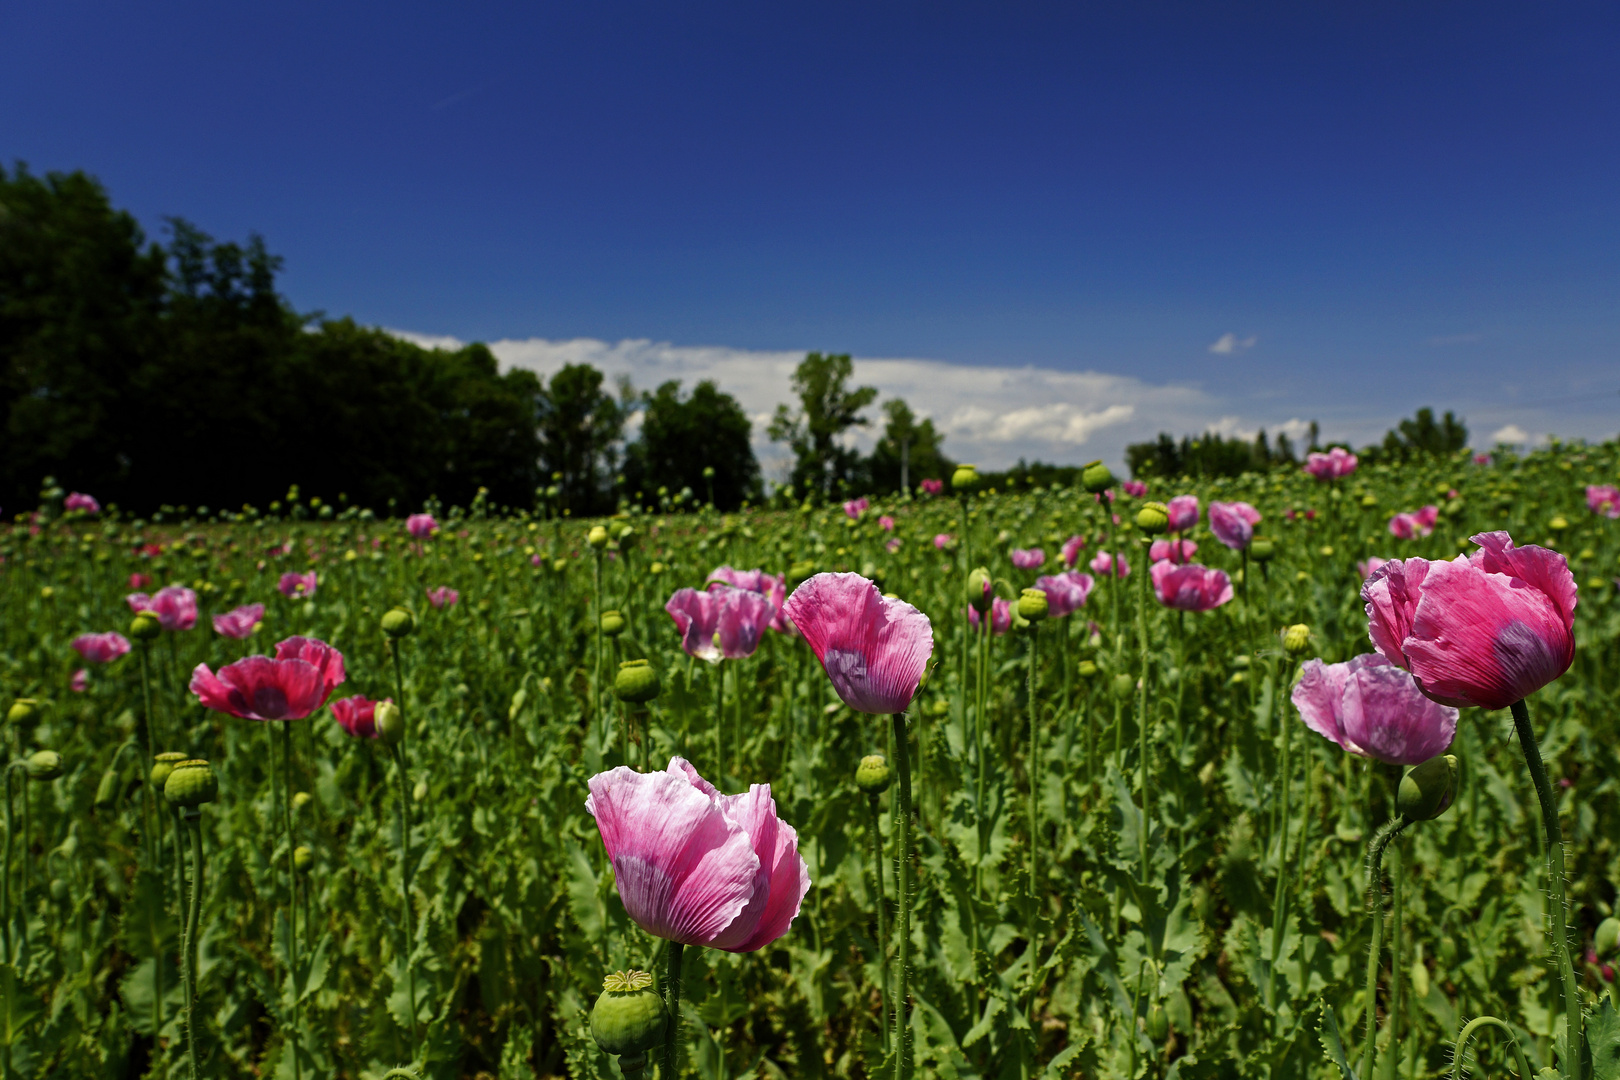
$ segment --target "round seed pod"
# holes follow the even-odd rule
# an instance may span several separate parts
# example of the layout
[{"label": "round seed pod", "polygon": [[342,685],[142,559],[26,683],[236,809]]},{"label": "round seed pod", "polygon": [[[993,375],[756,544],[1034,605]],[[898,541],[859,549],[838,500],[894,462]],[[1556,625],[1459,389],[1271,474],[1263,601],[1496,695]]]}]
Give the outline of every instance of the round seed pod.
[{"label": "round seed pod", "polygon": [[1269,562],[1275,556],[1275,544],[1271,539],[1263,537],[1255,537],[1251,542],[1249,549],[1250,558],[1259,563]]},{"label": "round seed pod", "polygon": [[1397,794],[1397,808],[1402,815],[1413,821],[1431,820],[1441,815],[1451,804],[1454,798],[1458,771],[1458,759],[1453,755],[1441,755],[1414,767],[1401,780]]},{"label": "round seed pod", "polygon": [[855,781],[859,790],[868,795],[878,795],[887,789],[892,782],[891,769],[885,757],[879,753],[863,757],[856,771]]},{"label": "round seed pod", "polygon": [[396,606],[384,614],[381,619],[381,627],[384,633],[390,638],[397,639],[409,636],[415,631],[416,621],[413,613],[408,609],[401,606]]},{"label": "round seed pod", "polygon": [[150,611],[140,611],[135,614],[129,628],[129,637],[137,641],[148,642],[160,636],[162,632],[162,626],[156,614]]},{"label": "round seed pod", "polygon": [[1049,603],[1046,594],[1043,590],[1032,588],[1022,590],[1017,606],[1018,613],[1020,617],[1032,624],[1043,620],[1049,615]]},{"label": "round seed pod", "polygon": [[157,754],[154,759],[154,764],[149,774],[149,782],[154,790],[162,791],[167,780],[175,765],[187,759],[189,755],[174,751]]},{"label": "round seed pod", "polygon": [[52,750],[37,750],[26,759],[26,770],[30,779],[40,781],[51,781],[61,776],[63,771],[61,755]]},{"label": "round seed pod", "polygon": [[1084,660],[1079,663],[1077,673],[1082,680],[1090,681],[1095,678],[1099,670],[1095,662],[1091,660]]},{"label": "round seed pod", "polygon": [[951,482],[953,491],[969,494],[977,490],[980,484],[980,478],[974,464],[963,464],[957,466],[953,473]]},{"label": "round seed pod", "polygon": [[1595,932],[1594,943],[1594,950],[1600,959],[1605,959],[1616,951],[1616,947],[1620,944],[1620,919],[1610,916],[1602,921]]},{"label": "round seed pod", "polygon": [[1100,493],[1113,486],[1116,481],[1111,471],[1100,459],[1085,466],[1082,473],[1082,483],[1086,490],[1094,494]]},{"label": "round seed pod", "polygon": [[307,873],[313,865],[314,859],[312,850],[308,846],[300,845],[294,849],[293,855],[294,867],[300,873]]},{"label": "round seed pod", "polygon": [[606,529],[603,525],[592,526],[587,535],[587,544],[593,549],[599,551],[606,547],[609,537]]},{"label": "round seed pod", "polygon": [[626,621],[621,612],[615,609],[611,609],[602,612],[600,620],[603,635],[610,638],[615,638],[622,634],[626,627]]},{"label": "round seed pod", "polygon": [[313,797],[309,792],[303,791],[295,792],[291,801],[291,809],[296,812],[300,811],[311,802]]},{"label": "round seed pod", "polygon": [[1155,502],[1150,502],[1143,505],[1138,511],[1135,517],[1136,525],[1147,535],[1157,535],[1166,531],[1169,523],[1167,507],[1163,503]]},{"label": "round seed pod", "polygon": [[657,672],[645,658],[621,662],[614,681],[613,692],[619,700],[634,704],[644,704],[657,698],[661,692],[661,685]]},{"label": "round seed pod", "polygon": [[176,764],[165,782],[164,796],[171,805],[187,808],[192,808],[215,800],[218,792],[218,782],[209,762],[201,759],[187,759]]},{"label": "round seed pod", "polygon": [[642,1070],[646,1063],[646,1052],[662,1044],[666,1033],[667,1013],[663,1000],[652,986],[652,976],[645,972],[633,970],[610,974],[604,981],[604,990],[591,1010],[591,1034],[603,1051],[620,1057],[620,1069],[628,1075]]},{"label": "round seed pod", "polygon": [[1124,673],[1119,673],[1113,676],[1111,687],[1113,695],[1116,699],[1128,700],[1134,695],[1136,688],[1136,680],[1131,675]]},{"label": "round seed pod", "polygon": [[34,698],[17,698],[9,708],[7,715],[7,722],[14,724],[26,722],[34,717],[38,710],[38,705]]},{"label": "round seed pod", "polygon": [[1309,651],[1309,628],[1304,624],[1295,624],[1286,628],[1283,634],[1283,645],[1286,652],[1291,656],[1299,657]]}]

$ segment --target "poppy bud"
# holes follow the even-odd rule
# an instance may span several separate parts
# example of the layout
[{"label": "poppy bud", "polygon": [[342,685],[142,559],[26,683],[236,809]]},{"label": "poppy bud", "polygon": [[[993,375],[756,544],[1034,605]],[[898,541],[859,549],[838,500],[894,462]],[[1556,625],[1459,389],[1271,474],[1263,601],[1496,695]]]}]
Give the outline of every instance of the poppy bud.
[{"label": "poppy bud", "polygon": [[1164,503],[1150,502],[1143,505],[1138,511],[1135,518],[1137,526],[1147,535],[1157,535],[1167,530],[1169,522],[1167,508]]},{"label": "poppy bud", "polygon": [[313,852],[308,846],[300,845],[294,849],[293,855],[294,867],[300,873],[307,873],[312,866],[314,861]]},{"label": "poppy bud", "polygon": [[26,769],[30,779],[41,781],[54,780],[62,775],[63,769],[61,756],[54,750],[39,750],[30,755],[26,760]]},{"label": "poppy bud", "polygon": [[118,772],[114,769],[107,769],[100,781],[95,795],[94,802],[97,807],[104,808],[111,806],[117,798],[120,778]]},{"label": "poppy bud", "polygon": [[405,726],[401,710],[392,700],[384,700],[376,703],[373,720],[378,739],[391,746],[399,744],[405,736]]},{"label": "poppy bud", "polygon": [[1437,946],[1440,958],[1446,966],[1450,967],[1456,963],[1458,953],[1455,939],[1447,933],[1440,938]]},{"label": "poppy bud", "polygon": [[1111,471],[1100,459],[1084,466],[1082,473],[1082,482],[1087,491],[1096,494],[1103,492],[1114,485],[1115,478]]},{"label": "poppy bud", "polygon": [[969,494],[976,490],[980,484],[980,478],[974,464],[963,464],[957,466],[952,476],[952,485],[953,491]]},{"label": "poppy bud", "polygon": [[70,893],[70,889],[67,880],[60,878],[55,878],[50,883],[50,891],[53,899],[59,902],[63,902],[69,899]]},{"label": "poppy bud", "polygon": [[1250,558],[1259,563],[1269,562],[1275,555],[1275,545],[1271,539],[1263,537],[1255,537],[1251,542],[1249,549]]},{"label": "poppy bud", "polygon": [[636,659],[622,662],[614,681],[613,692],[621,701],[636,704],[644,704],[658,697],[662,689],[657,672],[646,659]]},{"label": "poppy bud", "polygon": [[604,980],[604,990],[593,1006],[590,1019],[592,1036],[603,1051],[619,1057],[620,1070],[627,1076],[640,1073],[647,1064],[646,1051],[663,1044],[667,1023],[667,1013],[662,997],[652,988],[653,978],[646,972],[632,970],[610,974]]},{"label": "poppy bud", "polygon": [[607,545],[609,538],[605,526],[598,525],[592,527],[587,534],[587,544],[593,549],[599,551]]},{"label": "poppy bud", "polygon": [[15,724],[25,722],[33,718],[37,711],[37,703],[34,699],[26,698],[19,698],[14,701],[7,712],[7,722]]},{"label": "poppy bud", "polygon": [[602,633],[607,637],[615,638],[623,632],[626,626],[626,622],[621,612],[615,609],[603,611],[600,620]]},{"label": "poppy bud", "polygon": [[149,774],[149,782],[152,786],[153,790],[162,791],[167,780],[175,765],[189,757],[185,753],[171,751],[161,753],[155,756],[153,766]]},{"label": "poppy bud", "polygon": [[1150,1009],[1146,1019],[1146,1028],[1148,1036],[1156,1043],[1161,1043],[1168,1037],[1170,1025],[1168,1017],[1165,1010],[1161,1004],[1155,1003]]},{"label": "poppy bud", "polygon": [[1095,677],[1098,673],[1098,668],[1095,662],[1090,660],[1083,660],[1078,666],[1078,674],[1081,679],[1085,680],[1089,680]]},{"label": "poppy bud", "polygon": [[855,781],[858,788],[864,793],[874,796],[880,794],[891,785],[891,770],[886,758],[879,754],[864,756],[856,771]]},{"label": "poppy bud", "polygon": [[418,802],[422,802],[427,796],[429,792],[429,785],[425,779],[420,779],[413,788],[412,795],[413,801]]},{"label": "poppy bud", "polygon": [[1031,588],[1022,590],[1017,606],[1019,616],[1025,620],[1033,624],[1045,619],[1049,612],[1049,603],[1045,591],[1038,589]]},{"label": "poppy bud", "polygon": [[1286,652],[1291,656],[1303,656],[1309,649],[1309,628],[1304,624],[1295,624],[1286,628],[1283,633],[1283,645]]},{"label": "poppy bud", "polygon": [[803,581],[814,575],[815,571],[814,563],[806,561],[792,563],[788,570],[788,578],[795,584]]},{"label": "poppy bud", "polygon": [[294,794],[291,801],[291,809],[295,812],[300,811],[313,800],[310,792],[300,791]]},{"label": "poppy bud", "polygon": [[1603,920],[1599,925],[1595,933],[1594,942],[1594,950],[1599,958],[1605,958],[1615,951],[1617,944],[1620,944],[1620,920],[1612,916]]},{"label": "poppy bud", "polygon": [[1136,687],[1136,681],[1130,674],[1120,673],[1113,676],[1111,687],[1113,695],[1116,699],[1129,700],[1134,694]]},{"label": "poppy bud", "polygon": [[160,636],[162,631],[162,626],[156,614],[150,611],[140,611],[135,614],[129,628],[129,635],[133,640],[145,642],[153,640]]},{"label": "poppy bud", "polygon": [[200,759],[189,759],[176,764],[167,779],[164,788],[164,796],[171,805],[187,808],[192,808],[215,800],[218,792],[217,779],[208,761]]},{"label": "poppy bud", "polygon": [[994,597],[991,588],[991,577],[987,568],[980,566],[971,571],[967,579],[966,594],[967,603],[982,615],[992,607]]},{"label": "poppy bud", "polygon": [[1376,497],[1370,494],[1362,496],[1361,505],[1363,508],[1370,509],[1376,508],[1378,504]]},{"label": "poppy bud", "polygon": [[406,637],[414,633],[416,623],[413,613],[406,608],[396,606],[384,614],[381,619],[381,628],[388,637],[395,639]]},{"label": "poppy bud", "polygon": [[1454,798],[1459,760],[1453,755],[1441,755],[1414,767],[1401,780],[1397,795],[1397,808],[1402,815],[1412,821],[1430,820],[1438,817],[1450,806]]}]

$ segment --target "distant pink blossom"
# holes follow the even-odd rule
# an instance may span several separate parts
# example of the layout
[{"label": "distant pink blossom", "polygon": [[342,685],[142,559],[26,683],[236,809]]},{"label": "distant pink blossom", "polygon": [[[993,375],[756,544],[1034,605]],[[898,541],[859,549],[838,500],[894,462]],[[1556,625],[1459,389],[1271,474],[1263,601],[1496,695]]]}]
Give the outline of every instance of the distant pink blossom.
[{"label": "distant pink blossom", "polygon": [[870,504],[868,498],[860,497],[845,502],[841,508],[850,519],[857,519],[869,509]]},{"label": "distant pink blossom", "polygon": [[1356,471],[1358,460],[1357,456],[1340,447],[1333,447],[1327,453],[1313,452],[1308,455],[1304,468],[1307,473],[1319,480],[1335,480],[1349,475]]},{"label": "distant pink blossom", "polygon": [[1591,485],[1586,488],[1586,500],[1591,511],[1611,519],[1620,519],[1620,489],[1613,485]]},{"label": "distant pink blossom", "polygon": [[854,710],[870,714],[904,713],[916,694],[933,650],[933,635],[928,617],[908,602],[883,596],[873,582],[855,573],[819,573],[801,584],[787,600],[785,611],[812,648],[839,697]]},{"label": "distant pink blossom", "polygon": [[1046,557],[1043,549],[1034,548],[1032,549],[1013,549],[1010,554],[1011,561],[1016,568],[1025,570],[1032,569],[1037,569],[1044,565]]},{"label": "distant pink blossom", "polygon": [[425,513],[411,514],[406,520],[406,526],[409,533],[412,537],[421,540],[429,538],[439,527],[437,521],[430,515]]},{"label": "distant pink blossom", "polygon": [[84,668],[80,668],[75,671],[70,681],[70,689],[74,692],[79,693],[83,693],[87,691],[89,683],[88,670]]},{"label": "distant pink blossom", "polygon": [[331,701],[331,709],[335,720],[351,736],[357,738],[378,738],[378,733],[375,726],[375,710],[378,703],[359,694],[352,697]]},{"label": "distant pink blossom", "polygon": [[1094,494],[1095,501],[1100,504],[1106,501],[1111,504],[1115,498],[1115,494],[1113,489],[1104,489],[1106,490]]},{"label": "distant pink blossom", "polygon": [[138,573],[132,573],[129,577],[129,589],[136,591],[142,591],[150,587],[152,580],[148,574]]},{"label": "distant pink blossom", "polygon": [[878,523],[881,530],[886,531],[893,531],[896,526],[895,520],[892,516],[886,515],[881,515]]},{"label": "distant pink blossom", "polygon": [[902,541],[896,537],[888,540],[885,544],[886,550],[891,554],[897,553],[902,548]]},{"label": "distant pink blossom", "polygon": [[1178,533],[1187,531],[1197,524],[1200,516],[1198,497],[1191,495],[1181,495],[1173,498],[1166,503],[1169,531]]},{"label": "distant pink blossom", "polygon": [[714,570],[709,576],[710,589],[715,582],[757,593],[765,597],[771,604],[773,611],[769,626],[776,632],[797,635],[797,630],[785,617],[782,611],[786,597],[785,574],[773,575],[760,569],[744,571],[735,570],[727,564]]},{"label": "distant pink blossom", "polygon": [[95,498],[87,494],[73,492],[68,495],[64,501],[64,509],[68,511],[82,511],[92,514],[100,512],[100,504]]},{"label": "distant pink blossom", "polygon": [[1487,466],[1491,464],[1492,460],[1491,455],[1487,454],[1476,454],[1473,458],[1474,464],[1478,466]]},{"label": "distant pink blossom", "polygon": [[[1013,620],[1013,604],[1005,599],[997,597],[992,600],[990,625],[993,634],[997,636],[1005,634],[1011,627]],[[976,608],[969,606],[967,611],[971,629],[978,630],[981,625],[981,616]]]},{"label": "distant pink blossom", "polygon": [[99,664],[108,663],[125,655],[131,650],[131,643],[123,635],[116,632],[82,634],[74,638],[70,644],[86,661]]},{"label": "distant pink blossom", "polygon": [[1188,611],[1208,611],[1227,603],[1233,598],[1233,590],[1230,580],[1224,571],[1195,564],[1177,565],[1168,561],[1153,563],[1150,571],[1154,592],[1159,601],[1167,607]]},{"label": "distant pink blossom", "polygon": [[537,553],[530,557],[531,566],[536,567],[542,566],[545,560],[541,554]]},{"label": "distant pink blossom", "polygon": [[753,654],[765,629],[775,613],[775,608],[765,596],[759,593],[713,582],[706,591],[684,588],[676,591],[664,606],[682,635],[682,647],[690,655],[714,664],[725,659],[745,658]]},{"label": "distant pink blossom", "polygon": [[945,549],[953,542],[954,538],[951,534],[945,533],[935,534],[933,542],[936,549],[941,550]]},{"label": "distant pink blossom", "polygon": [[1253,526],[1263,519],[1253,506],[1245,502],[1229,502],[1211,501],[1209,508],[1209,521],[1211,530],[1219,541],[1233,550],[1244,550],[1253,538]]},{"label": "distant pink blossom", "polygon": [[1457,708],[1444,706],[1425,697],[1411,675],[1374,652],[1343,663],[1326,664],[1319,659],[1307,660],[1290,696],[1304,724],[1351,753],[1396,765],[1417,765],[1446,751],[1454,737],[1459,715]]},{"label": "distant pink blossom", "polygon": [[195,626],[198,614],[196,593],[192,589],[182,586],[167,586],[150,597],[144,593],[133,593],[125,598],[131,610],[137,612],[150,610],[156,615],[162,628],[169,631],[187,631]]},{"label": "distant pink blossom", "polygon": [[1412,539],[1432,535],[1438,516],[1438,507],[1431,504],[1413,513],[1398,513],[1390,519],[1388,527],[1391,534],[1400,539]]},{"label": "distant pink blossom", "polygon": [[426,590],[426,595],[432,607],[436,610],[441,610],[447,607],[452,607],[459,602],[459,592],[447,586],[440,586]]},{"label": "distant pink blossom", "polygon": [[1062,546],[1061,551],[1062,559],[1065,565],[1072,568],[1076,565],[1081,551],[1085,545],[1085,538],[1080,535],[1072,535]]},{"label": "distant pink blossom", "polygon": [[1096,582],[1090,574],[1074,571],[1068,571],[1060,574],[1038,577],[1034,587],[1045,592],[1048,603],[1048,616],[1052,618],[1064,617],[1083,607]]},{"label": "distant pink blossom", "polygon": [[[1094,574],[1105,577],[1114,575],[1114,557],[1108,551],[1100,551],[1090,562],[1090,567]],[[1122,578],[1130,576],[1131,569],[1128,561],[1122,553],[1118,558],[1118,576]]]},{"label": "distant pink blossom", "polygon": [[318,583],[317,572],[311,571],[304,574],[289,572],[282,574],[278,584],[278,590],[285,596],[292,598],[311,598],[316,594]]},{"label": "distant pink blossom", "polygon": [[1370,556],[1366,560],[1357,562],[1357,568],[1364,580],[1368,579],[1381,567],[1391,560]]},{"label": "distant pink blossom", "polygon": [[1155,563],[1166,560],[1179,564],[1189,562],[1199,548],[1196,542],[1185,540],[1171,540],[1162,538],[1152,542],[1149,549],[1150,562]]},{"label": "distant pink blossom", "polygon": [[1140,498],[1146,495],[1147,490],[1147,486],[1145,482],[1130,480],[1126,480],[1122,485],[1125,492],[1133,497]]},{"label": "distant pink blossom", "polygon": [[266,721],[304,719],[326,702],[335,687],[347,680],[341,653],[319,640],[295,636],[278,644],[275,658],[251,656],[222,668],[217,675],[205,664],[196,665],[189,687],[205,707],[242,718]]},{"label": "distant pink blossom", "polygon": [[920,486],[923,493],[930,496],[938,496],[943,492],[944,484],[943,480],[939,479],[925,479],[920,482]]},{"label": "distant pink blossom", "polygon": [[252,634],[263,619],[265,609],[263,604],[255,603],[238,607],[228,612],[213,616],[212,622],[217,634],[237,640],[244,640]]}]

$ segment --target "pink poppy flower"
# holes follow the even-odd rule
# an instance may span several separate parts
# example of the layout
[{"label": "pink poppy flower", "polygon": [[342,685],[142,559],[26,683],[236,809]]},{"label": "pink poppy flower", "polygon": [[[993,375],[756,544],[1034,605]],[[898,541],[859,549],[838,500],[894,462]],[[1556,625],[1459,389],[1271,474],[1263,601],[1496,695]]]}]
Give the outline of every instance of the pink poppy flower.
[{"label": "pink poppy flower", "polygon": [[1410,674],[1376,654],[1362,654],[1345,663],[1327,664],[1317,658],[1306,661],[1290,697],[1306,726],[1353,754],[1396,765],[1417,765],[1446,751],[1454,738],[1459,712],[1425,697]]},{"label": "pink poppy flower", "polygon": [[953,542],[954,538],[951,534],[945,533],[935,534],[933,542],[937,550],[944,550]]},{"label": "pink poppy flower", "polygon": [[1586,499],[1590,510],[1594,513],[1600,514],[1610,519],[1620,519],[1620,489],[1613,485],[1589,485],[1586,489]]},{"label": "pink poppy flower", "polygon": [[150,610],[156,615],[162,628],[169,631],[186,631],[194,627],[197,619],[197,595],[192,589],[181,586],[167,586],[150,597],[143,593],[134,593],[125,598],[133,612]]},{"label": "pink poppy flower", "polygon": [[1209,507],[1209,521],[1211,530],[1219,541],[1233,550],[1244,550],[1253,538],[1253,526],[1263,519],[1253,506],[1245,502],[1226,502],[1212,501]]},{"label": "pink poppy flower", "polygon": [[676,756],[664,772],[638,773],[624,766],[591,777],[585,808],[596,820],[627,915],[646,932],[669,941],[739,953],[756,951],[783,937],[795,919],[810,883],[807,865],[798,852],[796,830],[779,819],[769,785],[752,785],[746,794],[722,795],[685,760]]},{"label": "pink poppy flower", "polygon": [[886,550],[891,554],[897,553],[902,548],[902,542],[897,536],[886,541],[885,546]]},{"label": "pink poppy flower", "polygon": [[852,708],[868,714],[904,713],[916,693],[933,650],[932,627],[926,615],[904,601],[884,597],[873,582],[855,573],[819,573],[802,583],[787,600],[785,611],[817,656],[839,697]]},{"label": "pink poppy flower", "polygon": [[1115,498],[1115,492],[1111,489],[1105,489],[1104,492],[1094,493],[1094,499],[1100,506],[1105,500],[1111,504]]},{"label": "pink poppy flower", "polygon": [[721,583],[763,595],[771,604],[773,612],[769,625],[775,632],[795,635],[797,631],[781,612],[786,599],[785,575],[773,575],[760,569],[738,571],[727,565],[718,568],[709,575],[709,584]]},{"label": "pink poppy flower", "polygon": [[248,605],[240,606],[228,612],[213,616],[213,625],[217,633],[223,636],[238,640],[244,640],[252,634],[263,619],[265,609],[263,604],[255,603]]},{"label": "pink poppy flower", "polygon": [[316,594],[318,582],[316,571],[311,571],[305,574],[290,572],[282,574],[278,584],[279,591],[285,596],[292,598],[311,598]]},{"label": "pink poppy flower", "polygon": [[438,523],[430,514],[420,513],[409,515],[406,520],[406,526],[409,533],[413,538],[420,540],[428,539],[439,527]]},{"label": "pink poppy flower", "polygon": [[1084,606],[1095,582],[1091,575],[1075,571],[1068,571],[1060,574],[1037,577],[1034,587],[1045,592],[1048,602],[1048,617],[1060,618],[1068,615]]},{"label": "pink poppy flower", "polygon": [[151,583],[151,579],[148,575],[140,573],[132,573],[129,578],[129,588],[134,591],[143,591],[149,587]]},{"label": "pink poppy flower", "polygon": [[426,590],[426,595],[432,607],[436,610],[441,610],[447,607],[453,607],[459,600],[459,592],[447,586],[440,586]]},{"label": "pink poppy flower", "polygon": [[1152,563],[1168,560],[1177,564],[1188,563],[1196,553],[1198,546],[1196,542],[1185,540],[1171,540],[1162,538],[1152,542],[1149,548],[1149,558]]},{"label": "pink poppy flower", "polygon": [[1364,561],[1357,561],[1357,568],[1364,581],[1390,560],[1377,557],[1370,557]]},{"label": "pink poppy flower", "polygon": [[756,649],[764,629],[771,621],[776,609],[762,594],[713,582],[707,591],[684,588],[676,591],[664,606],[682,634],[682,647],[688,654],[711,663],[751,656]]},{"label": "pink poppy flower", "polygon": [[1025,570],[1032,569],[1039,569],[1046,561],[1044,550],[1039,548],[1032,549],[1013,549],[1010,554],[1011,561],[1016,568]]},{"label": "pink poppy flower", "polygon": [[1378,569],[1362,587],[1372,643],[1390,662],[1410,671],[1425,694],[1442,705],[1505,708],[1560,677],[1572,664],[1575,645],[1572,629],[1578,589],[1564,556],[1540,546],[1515,547],[1508,533],[1500,531],[1472,536],[1479,550],[1446,563],[1413,558],[1393,561]]},{"label": "pink poppy flower", "polygon": [[1197,524],[1200,516],[1198,497],[1191,495],[1183,495],[1172,498],[1166,505],[1169,531],[1178,533],[1187,531]]},{"label": "pink poppy flower", "polygon": [[1133,480],[1128,480],[1123,482],[1123,488],[1127,494],[1137,498],[1145,496],[1147,489],[1147,483]]},{"label": "pink poppy flower", "polygon": [[91,514],[100,512],[100,504],[95,498],[87,494],[73,492],[68,495],[64,501],[64,509],[68,511],[80,510]]},{"label": "pink poppy flower", "polygon": [[[1100,551],[1090,562],[1090,567],[1094,574],[1101,576],[1114,576],[1115,566],[1115,557],[1106,551]],[[1122,578],[1129,576],[1131,572],[1129,562],[1122,553],[1118,557],[1118,576]]]},{"label": "pink poppy flower", "polygon": [[1492,460],[1491,454],[1474,454],[1473,461],[1476,466],[1487,466],[1491,464]]},{"label": "pink poppy flower", "polygon": [[1327,453],[1313,452],[1308,455],[1304,468],[1307,473],[1319,480],[1335,480],[1354,473],[1358,464],[1357,456],[1340,447],[1333,447]]},{"label": "pink poppy flower", "polygon": [[924,494],[931,496],[935,496],[939,495],[943,492],[944,484],[943,480],[939,479],[925,479],[920,482],[920,487]]},{"label": "pink poppy flower", "polygon": [[205,707],[241,718],[265,721],[304,719],[324,704],[334,689],[347,679],[341,653],[318,640],[295,636],[278,644],[275,658],[254,655],[221,668],[216,676],[205,663],[195,667],[189,687]]},{"label": "pink poppy flower", "polygon": [[375,710],[378,702],[368,699],[362,695],[356,695],[351,697],[332,701],[331,707],[334,718],[350,736],[358,738],[378,738],[378,733],[375,726]]},{"label": "pink poppy flower", "polygon": [[[993,635],[998,636],[1005,634],[1012,627],[1013,617],[1013,603],[997,596],[992,601],[990,614],[991,618],[990,626]],[[977,609],[969,605],[968,610],[969,625],[977,631],[981,624],[981,616]]]},{"label": "pink poppy flower", "polygon": [[860,497],[845,502],[842,507],[847,516],[852,519],[858,519],[870,506],[869,500],[864,497]]},{"label": "pink poppy flower", "polygon": [[1168,560],[1154,563],[1150,569],[1152,585],[1156,596],[1164,606],[1187,611],[1209,611],[1230,601],[1234,594],[1232,585],[1225,571],[1191,563],[1178,566]]},{"label": "pink poppy flower", "polygon": [[1069,567],[1074,567],[1085,544],[1084,536],[1074,535],[1062,544],[1061,553],[1064,564]]},{"label": "pink poppy flower", "polygon": [[107,663],[122,657],[130,651],[132,645],[123,635],[115,632],[87,633],[74,638],[70,644],[86,661],[101,664]]},{"label": "pink poppy flower", "polygon": [[1392,517],[1388,527],[1392,535],[1402,539],[1412,539],[1431,535],[1438,518],[1438,508],[1433,505],[1428,505],[1413,513],[1399,513]]},{"label": "pink poppy flower", "polygon": [[896,521],[892,516],[886,515],[879,516],[879,526],[882,531],[894,531],[896,525]]},{"label": "pink poppy flower", "polygon": [[80,668],[75,671],[70,681],[70,688],[73,692],[80,693],[86,692],[89,684],[88,669]]}]

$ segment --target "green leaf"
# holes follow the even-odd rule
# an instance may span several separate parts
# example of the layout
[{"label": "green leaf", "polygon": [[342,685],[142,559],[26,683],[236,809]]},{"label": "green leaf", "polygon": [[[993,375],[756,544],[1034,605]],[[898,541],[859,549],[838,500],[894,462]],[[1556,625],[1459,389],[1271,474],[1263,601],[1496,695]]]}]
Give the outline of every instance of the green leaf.
[{"label": "green leaf", "polygon": [[23,1030],[44,1012],[44,1002],[24,987],[14,968],[9,964],[0,964],[0,1045],[8,1047],[15,1045]]},{"label": "green leaf", "polygon": [[1605,995],[1598,1010],[1586,1019],[1585,1032],[1591,1055],[1594,1080],[1620,1080],[1620,1012],[1616,1011],[1613,1000]]},{"label": "green leaf", "polygon": [[1317,1029],[1318,1038],[1328,1059],[1339,1068],[1343,1080],[1357,1080],[1356,1075],[1349,1064],[1333,1008],[1324,1000],[1321,1005],[1320,1013]]}]

